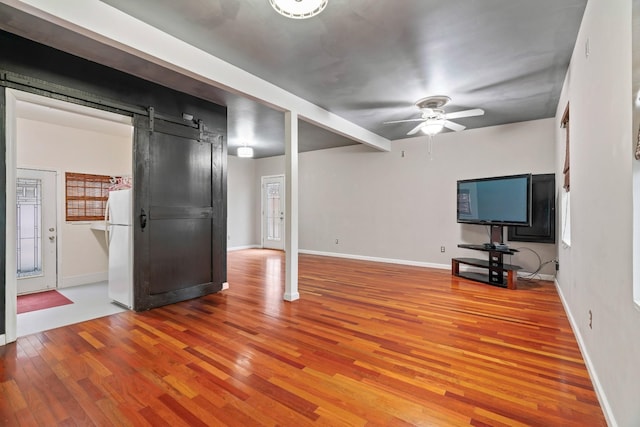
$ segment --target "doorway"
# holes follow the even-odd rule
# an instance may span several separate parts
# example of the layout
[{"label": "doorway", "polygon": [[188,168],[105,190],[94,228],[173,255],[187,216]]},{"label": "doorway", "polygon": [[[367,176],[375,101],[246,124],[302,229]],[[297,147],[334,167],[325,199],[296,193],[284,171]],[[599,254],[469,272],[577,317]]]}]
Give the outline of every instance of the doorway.
[{"label": "doorway", "polygon": [[[6,194],[7,206],[16,206],[7,210],[6,271],[6,342],[13,342],[19,333],[33,333],[114,313],[115,306],[107,297],[107,253],[104,236],[104,225],[100,230],[99,223],[84,221],[72,223],[65,220],[65,171],[123,176],[132,174],[133,125],[130,117],[65,102],[11,89],[6,89],[6,130],[7,138],[6,159],[7,179]],[[42,196],[53,195],[53,201],[42,201],[42,217],[48,216],[43,207],[53,205],[56,218],[51,226],[43,218],[40,226],[42,234],[39,242],[37,237],[26,243],[28,252],[36,245],[53,251],[53,267],[47,267],[46,250],[42,257],[44,273],[53,269],[57,277],[54,283],[46,281],[44,290],[54,288],[63,295],[81,292],[86,284],[98,284],[100,289],[85,289],[74,304],[64,306],[65,314],[61,306],[39,311],[17,315],[17,295],[37,291],[39,287],[23,289],[23,279],[18,277],[18,271],[28,270],[32,261],[26,256],[18,260],[18,226],[22,227],[18,213],[18,187],[24,173],[30,174],[37,170],[48,172],[53,176],[54,184],[47,184],[45,179],[40,190]],[[21,194],[30,196],[37,192],[37,179],[27,176]],[[90,304],[84,295],[96,295],[104,300],[100,307]],[[30,220],[34,225],[38,222],[36,209],[28,207],[24,210],[37,216]],[[118,152],[105,152],[103,148],[112,146],[118,140]],[[40,276],[35,267],[33,276]],[[112,166],[117,158],[117,167]]]},{"label": "doorway", "polygon": [[56,184],[56,171],[25,169],[19,168],[16,172],[16,238],[17,294],[19,295],[57,288],[57,253]]},{"label": "doorway", "polygon": [[277,175],[275,176],[266,176],[262,177],[261,189],[262,211],[262,246],[269,249],[284,250],[285,214],[285,198],[284,175]]}]

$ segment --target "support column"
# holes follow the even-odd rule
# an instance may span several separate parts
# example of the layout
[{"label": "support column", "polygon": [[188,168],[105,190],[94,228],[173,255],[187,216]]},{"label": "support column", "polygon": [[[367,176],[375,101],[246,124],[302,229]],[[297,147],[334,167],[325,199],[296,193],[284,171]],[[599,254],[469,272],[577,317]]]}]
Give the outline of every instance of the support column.
[{"label": "support column", "polygon": [[298,113],[286,111],[285,114],[285,216],[286,220],[285,237],[285,254],[286,258],[285,287],[284,300],[289,301],[299,300],[298,285],[298,168]]}]

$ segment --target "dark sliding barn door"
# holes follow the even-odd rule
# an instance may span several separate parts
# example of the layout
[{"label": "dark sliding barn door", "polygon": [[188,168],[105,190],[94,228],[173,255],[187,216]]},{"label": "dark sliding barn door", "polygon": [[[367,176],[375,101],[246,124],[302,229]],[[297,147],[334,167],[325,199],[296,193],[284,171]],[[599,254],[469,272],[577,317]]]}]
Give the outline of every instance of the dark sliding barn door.
[{"label": "dark sliding barn door", "polygon": [[140,311],[220,291],[226,278],[226,219],[223,165],[223,149],[222,136],[206,132],[203,125],[184,124],[154,119],[152,110],[150,117],[134,116],[135,133],[134,216],[134,309]]}]

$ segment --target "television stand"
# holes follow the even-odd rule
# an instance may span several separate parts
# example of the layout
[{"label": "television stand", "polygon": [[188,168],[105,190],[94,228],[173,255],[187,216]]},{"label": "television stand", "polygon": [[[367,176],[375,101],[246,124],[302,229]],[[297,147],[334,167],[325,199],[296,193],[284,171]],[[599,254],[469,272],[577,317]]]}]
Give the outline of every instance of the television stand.
[{"label": "television stand", "polygon": [[[452,275],[496,286],[503,287],[510,289],[517,289],[517,272],[521,267],[514,265],[503,263],[501,267],[494,270],[492,275],[490,261],[473,258],[452,258]],[[488,274],[472,272],[460,272],[459,265],[464,264],[476,267],[485,268],[490,270]]]},{"label": "television stand", "polygon": [[[521,269],[520,266],[504,263],[503,258],[504,255],[513,255],[519,251],[504,246],[468,244],[459,244],[458,247],[468,249],[486,252],[488,253],[488,260],[473,258],[452,258],[452,275],[496,286],[505,287],[509,289],[517,289],[517,271]],[[474,272],[460,272],[460,264],[464,264],[489,270],[486,274]],[[500,226],[500,231],[496,230],[497,226],[492,226],[492,240],[502,242],[501,234],[502,228]]]}]

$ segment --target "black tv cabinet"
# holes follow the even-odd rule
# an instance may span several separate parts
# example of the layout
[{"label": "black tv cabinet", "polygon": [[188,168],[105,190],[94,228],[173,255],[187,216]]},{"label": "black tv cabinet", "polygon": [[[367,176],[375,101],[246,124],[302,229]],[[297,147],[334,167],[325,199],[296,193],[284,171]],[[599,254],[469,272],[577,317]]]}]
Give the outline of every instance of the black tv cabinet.
[{"label": "black tv cabinet", "polygon": [[[492,285],[513,289],[517,289],[517,272],[521,267],[503,262],[503,255],[512,255],[519,251],[515,249],[504,249],[482,245],[470,244],[459,244],[458,247],[468,249],[482,251],[488,253],[488,260],[473,258],[452,258],[452,275]],[[459,264],[463,264],[488,269],[488,274],[472,272],[460,272]]]}]

